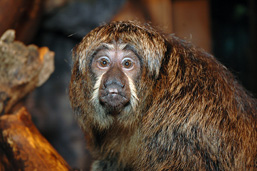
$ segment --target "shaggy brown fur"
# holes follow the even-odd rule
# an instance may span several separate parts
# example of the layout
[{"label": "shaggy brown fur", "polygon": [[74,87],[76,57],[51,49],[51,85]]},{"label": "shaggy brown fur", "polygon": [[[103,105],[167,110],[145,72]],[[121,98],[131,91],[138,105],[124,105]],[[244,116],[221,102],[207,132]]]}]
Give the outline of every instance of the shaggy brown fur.
[{"label": "shaggy brown fur", "polygon": [[[211,55],[174,36],[163,35],[148,25],[142,25],[137,22],[114,22],[99,27],[90,32],[75,49],[73,59],[74,63],[70,85],[70,100],[78,121],[85,133],[88,147],[95,159],[92,170],[257,170],[257,126],[256,101],[248,95],[241,85],[236,81],[231,73]],[[107,116],[99,110],[101,106],[90,101],[96,79],[90,68],[92,56],[99,44],[104,42],[109,43],[114,41],[129,44],[135,48],[141,62],[141,76],[138,80],[134,80],[139,101],[136,111],[128,110],[116,116]]]}]

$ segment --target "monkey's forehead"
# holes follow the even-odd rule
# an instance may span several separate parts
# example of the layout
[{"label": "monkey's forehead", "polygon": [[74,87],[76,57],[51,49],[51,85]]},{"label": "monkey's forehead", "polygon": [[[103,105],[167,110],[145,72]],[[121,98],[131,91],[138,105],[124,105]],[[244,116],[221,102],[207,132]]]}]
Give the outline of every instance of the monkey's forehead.
[{"label": "monkey's forehead", "polygon": [[165,38],[157,31],[148,25],[146,25],[138,24],[138,22],[126,21],[121,21],[119,22],[115,21],[105,25],[96,28],[83,38],[81,44],[84,45],[83,49],[84,49],[86,45],[86,48],[92,48],[95,46],[99,46],[99,44],[104,42],[107,43],[111,43],[115,42],[122,43],[128,43],[133,44],[138,47],[136,48],[146,49],[153,48],[152,51],[157,50],[163,51],[163,48],[165,48]]},{"label": "monkey's forehead", "polygon": [[103,42],[105,43],[101,43],[101,46],[109,50],[119,49],[122,50],[128,45],[125,43],[116,43],[118,42],[109,43]]},{"label": "monkey's forehead", "polygon": [[134,21],[115,21],[110,23],[96,28],[83,38],[82,42],[78,46],[77,50],[80,54],[80,58],[90,58],[96,49],[103,44],[110,45],[117,43],[121,45],[121,46],[125,44],[132,46],[141,57],[145,65],[147,65],[150,71],[157,70],[160,68],[162,58],[163,58],[167,50],[166,43],[167,41],[164,36],[156,30],[151,27],[150,25],[146,24],[144,25]]}]

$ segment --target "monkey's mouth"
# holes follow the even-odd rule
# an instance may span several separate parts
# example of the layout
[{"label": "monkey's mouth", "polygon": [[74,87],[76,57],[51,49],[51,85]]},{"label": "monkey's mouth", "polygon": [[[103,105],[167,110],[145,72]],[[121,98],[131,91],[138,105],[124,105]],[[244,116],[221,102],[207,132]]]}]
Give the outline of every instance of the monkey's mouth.
[{"label": "monkey's mouth", "polygon": [[100,92],[100,104],[101,104],[106,107],[109,112],[109,113],[114,115],[119,114],[124,107],[129,103],[129,99],[127,98],[125,94],[118,92],[110,92],[107,90],[103,90],[101,91]]}]

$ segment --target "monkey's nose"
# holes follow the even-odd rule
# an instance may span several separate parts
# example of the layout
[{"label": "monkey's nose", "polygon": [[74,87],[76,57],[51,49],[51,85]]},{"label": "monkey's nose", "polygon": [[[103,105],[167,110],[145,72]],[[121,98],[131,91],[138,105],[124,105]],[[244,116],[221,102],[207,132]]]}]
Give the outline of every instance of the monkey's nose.
[{"label": "monkey's nose", "polygon": [[109,94],[118,94],[118,89],[116,88],[109,88],[108,90]]},{"label": "monkey's nose", "polygon": [[112,85],[108,85],[105,89],[106,93],[114,97],[119,94],[120,94],[121,91],[122,93],[122,87],[120,85],[116,84],[110,84]]},{"label": "monkey's nose", "polygon": [[119,87],[124,88],[124,83],[123,85],[120,81],[114,80],[109,80],[104,83],[104,87],[106,88],[110,87],[110,88],[114,86],[118,86]]}]

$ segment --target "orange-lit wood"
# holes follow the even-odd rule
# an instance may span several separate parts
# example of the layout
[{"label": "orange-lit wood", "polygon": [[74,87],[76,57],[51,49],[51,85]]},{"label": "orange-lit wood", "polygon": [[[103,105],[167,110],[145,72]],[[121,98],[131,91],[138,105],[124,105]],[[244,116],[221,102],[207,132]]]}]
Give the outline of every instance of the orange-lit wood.
[{"label": "orange-lit wood", "polygon": [[69,166],[64,160],[57,152],[40,133],[35,126],[31,120],[31,116],[26,110],[25,108],[21,108],[16,114],[4,115],[0,117],[0,142],[1,146],[0,151],[0,170],[23,170],[27,171],[36,170],[44,170],[63,171],[71,169]]}]

